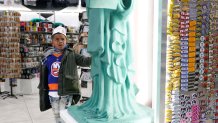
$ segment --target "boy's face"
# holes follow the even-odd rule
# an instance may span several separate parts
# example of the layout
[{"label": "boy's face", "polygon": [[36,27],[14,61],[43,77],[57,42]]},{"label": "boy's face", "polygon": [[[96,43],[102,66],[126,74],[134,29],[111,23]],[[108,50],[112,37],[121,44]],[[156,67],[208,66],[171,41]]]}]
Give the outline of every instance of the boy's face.
[{"label": "boy's face", "polygon": [[63,50],[66,44],[66,37],[62,34],[55,34],[52,39],[52,46],[60,50]]}]

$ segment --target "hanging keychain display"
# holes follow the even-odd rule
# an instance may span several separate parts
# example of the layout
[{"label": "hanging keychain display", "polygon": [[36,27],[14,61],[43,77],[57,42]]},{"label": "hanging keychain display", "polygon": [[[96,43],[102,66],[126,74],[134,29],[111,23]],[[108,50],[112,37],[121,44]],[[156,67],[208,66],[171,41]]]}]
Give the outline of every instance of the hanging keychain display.
[{"label": "hanging keychain display", "polygon": [[210,122],[217,123],[218,121],[217,104],[218,100],[217,96],[218,88],[218,81],[217,77],[218,67],[218,22],[217,20],[218,16],[217,11],[218,5],[218,1],[214,0],[207,1],[203,0],[168,0],[168,13],[167,36],[167,59],[166,70],[167,68],[166,76],[167,80],[166,81],[165,112],[165,123],[199,123]]},{"label": "hanging keychain display", "polygon": [[20,13],[15,11],[0,11],[0,48],[1,46],[0,53],[0,78],[18,78],[20,77],[21,69],[21,63],[20,65],[21,60],[20,53],[19,54],[20,31]]}]

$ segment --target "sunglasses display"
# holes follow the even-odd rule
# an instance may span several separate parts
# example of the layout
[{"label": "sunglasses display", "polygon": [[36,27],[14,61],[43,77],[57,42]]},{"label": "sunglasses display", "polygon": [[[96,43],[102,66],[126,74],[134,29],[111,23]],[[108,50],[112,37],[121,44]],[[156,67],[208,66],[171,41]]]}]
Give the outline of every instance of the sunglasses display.
[{"label": "sunglasses display", "polygon": [[218,72],[218,20],[217,22],[218,14],[217,16],[218,0],[178,0],[180,1],[168,0],[168,10],[167,37],[166,74],[167,78],[166,82],[165,115],[165,122],[168,123],[176,122],[177,123],[195,123],[206,122],[210,119],[214,123],[218,122],[218,117],[217,97],[218,80],[217,76]]}]

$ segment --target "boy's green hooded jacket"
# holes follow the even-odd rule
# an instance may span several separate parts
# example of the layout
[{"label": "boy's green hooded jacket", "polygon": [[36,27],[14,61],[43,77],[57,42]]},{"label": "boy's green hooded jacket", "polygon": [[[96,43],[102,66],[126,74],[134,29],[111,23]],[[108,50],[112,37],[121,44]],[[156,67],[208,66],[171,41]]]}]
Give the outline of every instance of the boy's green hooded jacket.
[{"label": "boy's green hooded jacket", "polygon": [[[58,95],[62,96],[67,95],[71,95],[73,96],[73,100],[76,104],[79,101],[80,97],[80,93],[79,78],[77,69],[77,65],[87,67],[85,66],[90,66],[91,62],[91,58],[89,57],[85,57],[79,54],[76,54],[73,49],[68,48],[64,51],[64,55],[62,59],[61,64],[59,71],[58,84]],[[47,68],[45,64],[42,64],[47,60],[46,58],[54,52],[54,49],[49,49],[44,55],[44,56],[40,71],[40,83],[38,87],[40,91],[40,107],[41,111],[44,111],[50,108],[50,103],[48,97],[48,72]]]}]

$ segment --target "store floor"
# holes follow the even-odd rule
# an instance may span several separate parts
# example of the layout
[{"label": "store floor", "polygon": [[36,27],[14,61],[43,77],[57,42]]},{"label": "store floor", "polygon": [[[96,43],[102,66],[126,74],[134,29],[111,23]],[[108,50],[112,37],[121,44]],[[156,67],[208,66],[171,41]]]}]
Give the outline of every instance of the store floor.
[{"label": "store floor", "polygon": [[[53,113],[51,109],[47,111],[43,112],[40,111],[39,106],[39,95],[37,92],[36,94],[32,94],[20,96],[16,96],[19,98],[17,99],[13,98],[9,98],[3,99],[0,94],[0,123],[55,123],[55,121]],[[81,92],[82,96],[89,97],[91,96],[92,90],[92,83],[90,82],[87,83],[87,88],[81,88]],[[8,83],[5,84],[8,85]]]},{"label": "store floor", "polygon": [[0,123],[55,123],[54,117],[51,109],[42,113],[39,109],[39,98],[38,94],[33,94],[35,95],[30,95],[18,96],[17,95],[18,99],[12,98],[7,98],[3,100],[4,99],[0,98]]}]

